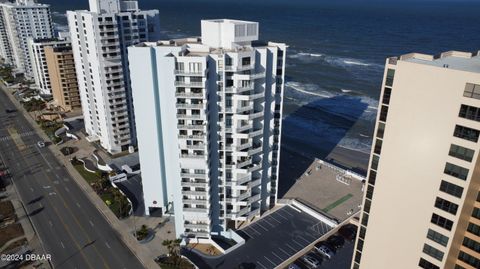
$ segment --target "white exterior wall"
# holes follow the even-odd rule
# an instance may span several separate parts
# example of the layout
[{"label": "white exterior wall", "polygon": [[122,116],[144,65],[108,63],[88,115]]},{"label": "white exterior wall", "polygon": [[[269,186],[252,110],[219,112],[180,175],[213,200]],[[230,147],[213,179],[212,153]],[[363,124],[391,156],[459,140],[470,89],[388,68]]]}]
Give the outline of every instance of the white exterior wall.
[{"label": "white exterior wall", "polygon": [[159,32],[159,18],[157,10],[145,11],[134,10],[130,12],[104,13],[98,13],[91,11],[71,11],[67,12],[78,80],[86,131],[91,141],[98,140],[103,148],[112,153],[117,153],[128,149],[128,146],[136,144],[135,127],[133,111],[133,102],[130,87],[127,56],[127,47],[134,44],[158,38]]},{"label": "white exterior wall", "polygon": [[[210,233],[219,233],[238,226],[240,222],[250,220],[272,207],[276,202],[281,121],[281,105],[283,93],[283,70],[277,76],[277,67],[284,68],[285,45],[272,43],[256,47],[249,45],[234,44],[236,48],[231,50],[211,52],[217,48],[198,42],[194,39],[176,40],[171,42],[147,43],[130,48],[130,65],[136,117],[143,120],[137,122],[137,130],[146,209],[153,206],[152,202],[164,199],[163,189],[167,187],[167,194],[173,196],[177,236],[210,238]],[[166,156],[166,147],[176,146],[167,152],[172,156],[170,164],[158,159],[159,154]],[[158,92],[161,101],[154,102],[150,93],[143,93],[147,88]],[[164,177],[157,164],[171,170],[172,176]],[[151,132],[151,126],[162,126],[163,133]],[[154,66],[159,74],[155,77],[146,75]],[[154,110],[161,110],[160,117],[151,117]],[[250,64],[243,65],[241,60],[246,57],[250,58]],[[147,143],[141,141],[163,141],[163,144]],[[232,66],[225,66],[226,58],[230,58]],[[175,124],[170,128],[164,128],[166,122]],[[149,61],[152,67],[144,68]],[[151,63],[154,54],[156,61]],[[179,156],[178,163],[174,156]]]},{"label": "white exterior wall", "polygon": [[32,1],[19,1],[16,3],[0,3],[0,9],[2,22],[1,25],[5,28],[0,31],[0,55],[19,72],[24,72],[28,77],[33,78],[33,71],[31,65],[30,56],[28,48],[28,38],[39,39],[52,38],[54,34],[49,5],[41,4],[37,4]]}]

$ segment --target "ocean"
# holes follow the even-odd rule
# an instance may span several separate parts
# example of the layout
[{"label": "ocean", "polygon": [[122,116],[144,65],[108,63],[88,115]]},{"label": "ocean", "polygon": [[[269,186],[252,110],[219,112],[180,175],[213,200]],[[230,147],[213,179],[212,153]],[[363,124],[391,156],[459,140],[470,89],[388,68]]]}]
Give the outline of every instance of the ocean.
[{"label": "ocean", "polygon": [[[139,0],[141,9],[159,9],[163,38],[176,38],[200,34],[200,19],[229,18],[259,21],[261,39],[288,43],[289,47],[287,61],[285,100],[283,126],[282,154],[286,150],[309,159],[327,157],[334,148],[341,148],[364,153],[361,158],[368,159],[376,114],[385,58],[413,52],[435,54],[450,50],[473,51],[480,50],[479,17],[480,1],[463,2],[459,1],[372,1],[267,0]],[[88,0],[40,0],[51,5],[57,29],[65,29],[65,9],[88,9]]]}]

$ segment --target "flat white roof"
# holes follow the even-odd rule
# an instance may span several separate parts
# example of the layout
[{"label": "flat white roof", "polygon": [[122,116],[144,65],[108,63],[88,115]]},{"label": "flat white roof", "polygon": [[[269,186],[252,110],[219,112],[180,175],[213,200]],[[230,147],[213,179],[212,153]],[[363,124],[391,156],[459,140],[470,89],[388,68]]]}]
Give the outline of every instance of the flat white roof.
[{"label": "flat white roof", "polygon": [[415,63],[429,65],[438,67],[442,68],[446,68],[463,71],[469,72],[480,73],[480,55],[475,55],[471,53],[454,51],[442,53],[439,57],[436,57],[429,55],[415,53],[404,55],[400,57],[400,61],[410,62]]}]

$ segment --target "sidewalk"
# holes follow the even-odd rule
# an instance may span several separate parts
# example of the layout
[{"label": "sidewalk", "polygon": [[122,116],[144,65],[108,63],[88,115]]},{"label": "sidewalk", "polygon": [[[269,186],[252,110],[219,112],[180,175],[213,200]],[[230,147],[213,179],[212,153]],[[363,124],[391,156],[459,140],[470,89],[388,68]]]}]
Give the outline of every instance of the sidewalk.
[{"label": "sidewalk", "polygon": [[[111,225],[111,227],[117,231],[120,237],[144,266],[149,269],[157,269],[161,267],[153,260],[157,256],[153,256],[150,250],[144,246],[139,244],[132,234],[131,234],[127,225],[121,222],[101,199],[93,190],[79,173],[75,169],[71,164],[68,157],[62,155],[59,146],[53,144],[47,148],[52,152],[52,154],[58,159],[61,164],[62,162],[71,176],[83,191],[89,199],[97,208]],[[3,84],[0,84],[0,88],[5,91],[9,99],[14,103],[17,108],[19,113],[21,112],[39,135],[41,137],[47,142],[49,139],[40,127],[36,123],[29,113],[25,111],[21,105],[12,95],[8,89],[7,90]]]}]

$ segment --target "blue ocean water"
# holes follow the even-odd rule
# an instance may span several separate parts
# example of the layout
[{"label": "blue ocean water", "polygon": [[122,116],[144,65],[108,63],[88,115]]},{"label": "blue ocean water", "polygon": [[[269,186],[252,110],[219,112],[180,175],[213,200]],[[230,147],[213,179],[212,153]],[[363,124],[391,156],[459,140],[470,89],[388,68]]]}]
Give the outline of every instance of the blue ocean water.
[{"label": "blue ocean water", "polygon": [[[435,54],[450,50],[474,51],[480,50],[479,17],[480,1],[463,2],[459,1],[365,1],[275,0],[139,0],[142,9],[159,9],[161,17],[162,31],[165,38],[175,38],[200,34],[200,19],[229,18],[259,21],[261,39],[289,43],[287,64],[283,140],[285,147],[311,157],[325,157],[336,145],[369,154],[385,58],[412,52]],[[60,29],[65,25],[65,9],[88,9],[88,0],[42,0],[53,5],[54,19]]]}]

